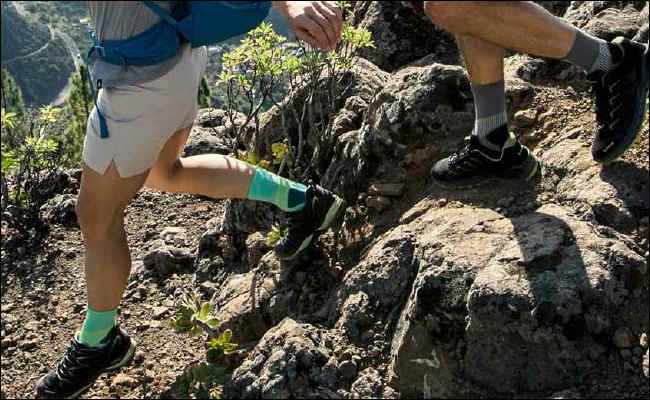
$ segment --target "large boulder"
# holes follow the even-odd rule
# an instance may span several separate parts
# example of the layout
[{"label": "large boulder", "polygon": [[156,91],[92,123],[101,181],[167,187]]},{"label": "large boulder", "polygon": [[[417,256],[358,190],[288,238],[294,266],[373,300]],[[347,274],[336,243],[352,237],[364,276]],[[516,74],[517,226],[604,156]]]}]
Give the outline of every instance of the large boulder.
[{"label": "large boulder", "polygon": [[[461,67],[438,64],[426,65],[422,63],[402,69],[396,73],[378,94],[374,96],[368,108],[361,128],[339,136],[334,145],[333,155],[321,182],[326,187],[333,189],[350,200],[355,200],[358,193],[365,190],[374,181],[403,183],[410,179],[421,179],[434,159],[453,150],[472,129],[473,121],[473,109],[469,84]],[[406,169],[413,166],[406,165],[416,152],[425,148],[428,152],[428,158],[419,162],[425,165],[420,174],[407,174]]]},{"label": "large boulder", "polygon": [[[233,133],[233,125],[227,112],[220,109],[207,108],[199,110],[183,152],[183,157],[186,157],[203,154],[218,154],[227,155],[232,152]],[[236,112],[233,115],[235,126],[241,126],[245,121],[244,115]]]},{"label": "large boulder", "polygon": [[267,332],[239,368],[235,370],[230,380],[226,385],[224,391],[224,398],[243,398],[247,399],[268,398],[336,398],[337,370],[336,361],[332,359],[332,347],[336,339],[327,332],[307,324],[302,324],[287,318]]},{"label": "large boulder", "polygon": [[366,29],[370,31],[375,44],[375,48],[364,48],[357,51],[360,56],[369,60],[385,71],[392,72],[416,60],[428,55],[432,55],[438,63],[456,64],[460,62],[458,50],[452,35],[438,28],[430,22],[421,10],[415,9],[407,4],[412,2],[384,2],[380,1],[366,2],[356,2],[354,9],[355,15],[354,27]]}]

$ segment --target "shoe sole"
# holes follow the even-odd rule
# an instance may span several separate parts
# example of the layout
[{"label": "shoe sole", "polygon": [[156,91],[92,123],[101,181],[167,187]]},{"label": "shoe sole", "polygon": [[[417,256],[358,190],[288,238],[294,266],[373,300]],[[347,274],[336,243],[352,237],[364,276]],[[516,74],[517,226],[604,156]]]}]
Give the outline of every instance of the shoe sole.
[{"label": "shoe sole", "polygon": [[442,181],[433,177],[433,183],[437,186],[446,189],[473,189],[485,185],[494,181],[495,179],[500,180],[505,182],[520,179],[526,182],[530,181],[541,169],[541,164],[531,152],[530,155],[526,160],[527,166],[523,172],[510,177],[505,177],[494,175],[477,177],[475,182],[464,182],[454,183],[451,181]]},{"label": "shoe sole", "polygon": [[[332,224],[339,216],[342,210],[344,210],[346,202],[342,199],[336,196],[334,202],[330,207],[325,217],[324,221],[318,229],[317,227],[317,231],[324,231],[328,229]],[[310,245],[314,237],[314,233],[305,238],[296,252],[291,255],[285,256],[278,256],[278,259],[284,261],[289,261],[294,259],[303,251]]]},{"label": "shoe sole", "polygon": [[640,71],[646,71],[646,73],[641,72],[641,82],[638,83],[642,85],[641,98],[637,100],[641,102],[642,106],[637,108],[633,121],[634,133],[625,137],[621,143],[613,149],[610,155],[602,159],[596,159],[594,160],[602,164],[608,164],[615,161],[627,151],[636,142],[643,124],[643,119],[647,111],[646,103],[646,99],[648,95],[649,82],[647,74],[648,66],[649,45],[645,45],[645,51],[642,58],[642,63]]},{"label": "shoe sole", "polygon": [[87,385],[70,396],[66,397],[66,399],[75,399],[85,391],[90,388],[103,373],[118,369],[122,367],[128,363],[133,358],[137,344],[137,342],[132,338],[130,338],[131,341],[129,349],[125,355],[120,361],[115,364],[105,368],[101,370],[93,380],[92,382]]}]

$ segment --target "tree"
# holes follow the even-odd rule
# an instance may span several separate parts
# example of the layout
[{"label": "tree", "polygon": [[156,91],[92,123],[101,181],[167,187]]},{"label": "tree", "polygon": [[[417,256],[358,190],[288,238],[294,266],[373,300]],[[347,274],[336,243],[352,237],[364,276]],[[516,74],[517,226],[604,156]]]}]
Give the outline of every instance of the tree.
[{"label": "tree", "polygon": [[80,64],[78,71],[70,77],[72,87],[70,95],[65,108],[65,113],[67,118],[68,124],[62,135],[59,134],[59,140],[63,157],[63,162],[65,167],[78,167],[81,159],[81,154],[86,131],[87,121],[93,106],[93,101],[88,81],[88,72],[87,68],[84,64]]},{"label": "tree", "polygon": [[207,108],[211,107],[211,91],[208,83],[206,78],[202,77],[199,87],[198,92],[198,97],[197,101],[198,101],[199,108]]},{"label": "tree", "polygon": [[1,107],[5,109],[6,112],[13,112],[19,115],[23,114],[24,110],[24,106],[22,98],[22,93],[20,88],[16,83],[13,77],[3,68],[1,71],[2,86],[1,87]]}]

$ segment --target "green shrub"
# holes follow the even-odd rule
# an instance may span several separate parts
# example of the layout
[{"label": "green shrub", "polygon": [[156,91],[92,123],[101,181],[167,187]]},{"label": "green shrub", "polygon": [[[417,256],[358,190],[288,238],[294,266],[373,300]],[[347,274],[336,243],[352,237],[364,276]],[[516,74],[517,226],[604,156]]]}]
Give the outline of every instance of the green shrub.
[{"label": "green shrub", "polygon": [[[313,160],[303,160],[306,134],[311,133],[321,141],[313,152],[314,157],[320,145],[331,140],[331,126],[328,122],[336,111],[345,87],[343,80],[354,65],[356,50],[361,47],[374,47],[369,31],[355,28],[346,22],[343,28],[341,40],[334,50],[327,52],[319,50],[299,41],[299,49],[297,53],[285,46],[286,38],[276,33],[268,23],[264,23],[247,34],[240,46],[223,55],[223,67],[217,83],[218,88],[225,94],[225,110],[233,127],[233,153],[237,154],[237,149],[245,147],[242,142],[244,129],[254,129],[254,140],[260,136],[260,114],[269,102],[280,109],[283,130],[287,135],[285,142],[276,144],[266,143],[265,147],[272,150],[265,166],[275,165],[281,175],[288,166],[290,178],[304,170],[303,181]],[[305,93],[305,101],[297,104],[278,97],[279,88],[283,94]],[[287,128],[290,124],[298,129],[298,143],[293,144]],[[237,126],[234,122],[236,110],[245,114],[245,123]],[[350,14],[350,2],[338,2],[346,13]],[[244,154],[244,160],[249,161],[248,157],[263,158],[257,155]],[[257,160],[254,164],[261,165],[261,160]]]},{"label": "green shrub", "polygon": [[171,319],[170,326],[178,333],[188,333],[189,337],[196,337],[207,332],[208,336],[205,341],[206,357],[208,362],[188,367],[174,385],[176,392],[186,397],[205,398],[221,398],[221,392],[217,386],[225,384],[227,376],[225,368],[214,364],[220,362],[223,358],[228,356],[237,348],[237,344],[231,342],[233,333],[229,328],[218,333],[219,321],[210,315],[212,308],[210,303],[202,301],[200,295],[196,292],[191,295],[185,293],[177,305],[177,309]]},{"label": "green shrub", "polygon": [[38,110],[27,110],[22,116],[2,110],[2,160],[1,165],[2,203],[2,214],[5,219],[5,211],[10,210],[11,218],[9,222],[16,228],[17,232],[26,233],[32,228],[39,225],[38,215],[40,208],[52,194],[51,180],[60,170],[62,156],[59,143],[49,135],[62,128],[59,118],[60,110],[49,105]]}]

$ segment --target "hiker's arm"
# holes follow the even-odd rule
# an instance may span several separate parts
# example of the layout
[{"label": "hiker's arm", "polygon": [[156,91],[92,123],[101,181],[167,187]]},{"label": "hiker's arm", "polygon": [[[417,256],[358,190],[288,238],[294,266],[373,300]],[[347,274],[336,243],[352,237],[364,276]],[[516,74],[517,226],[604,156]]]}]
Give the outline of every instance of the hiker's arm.
[{"label": "hiker's arm", "polygon": [[299,39],[303,40],[313,46],[323,49],[330,49],[334,48],[340,39],[343,23],[342,12],[339,6],[333,1],[273,1],[272,4],[279,12],[287,17],[291,28]]}]

